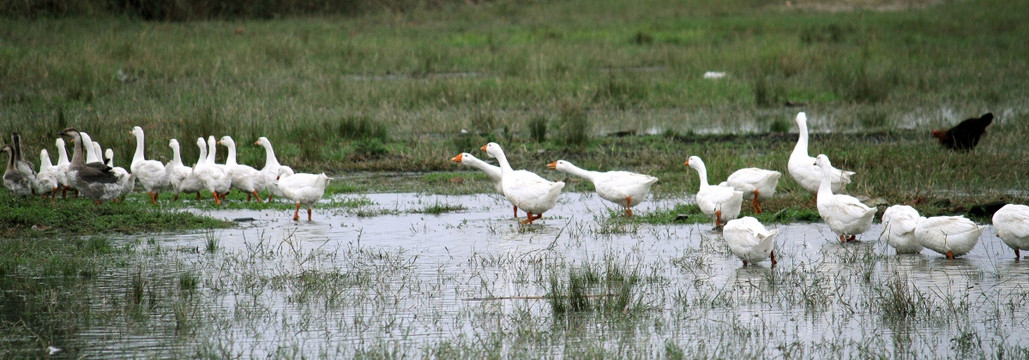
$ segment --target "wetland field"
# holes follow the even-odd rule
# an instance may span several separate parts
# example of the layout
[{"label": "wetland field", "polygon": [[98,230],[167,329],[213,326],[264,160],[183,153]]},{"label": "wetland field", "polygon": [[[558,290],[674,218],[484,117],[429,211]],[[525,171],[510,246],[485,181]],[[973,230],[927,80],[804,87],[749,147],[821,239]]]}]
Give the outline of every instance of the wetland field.
[{"label": "wetland field", "polygon": [[[87,200],[19,198],[0,188],[0,358],[961,358],[1029,358],[1029,261],[1021,260],[998,238],[986,210],[999,203],[1029,203],[1029,61],[1029,13],[1025,1],[561,1],[368,1],[352,8],[323,2],[227,2],[222,11],[167,7],[160,19],[89,1],[0,2],[0,144],[19,131],[27,159],[39,165],[39,149],[53,150],[57,131],[72,125],[115,151],[116,164],[127,168],[136,145],[128,130],[138,125],[147,130],[146,158],[169,161],[168,139],[231,135],[239,144],[238,162],[260,168],[266,154],[252,142],[263,135],[272,141],[280,162],[300,172],[327,173],[332,180],[311,221],[291,221],[294,206],[280,199],[259,204],[234,191],[223,206],[162,193],[157,207],[139,190],[120,203],[92,204]],[[691,155],[702,156],[715,183],[742,167],[760,167],[783,172],[775,196],[756,218],[778,231],[775,267],[766,261],[744,267],[695,204],[698,174],[682,164]],[[807,113],[812,155],[826,153],[837,167],[858,173],[844,191],[879,209],[873,227],[844,245],[819,217],[812,197],[787,174],[786,163],[798,137],[793,119],[800,111]],[[930,251],[900,256],[880,239],[882,210],[903,202],[926,215],[965,215],[986,227],[972,252],[952,261]],[[449,160],[463,151],[488,159],[479,148],[492,140],[503,145],[513,165],[567,183],[555,207],[532,225],[519,225],[486,175]],[[661,178],[631,219],[596,194],[591,183],[545,167],[560,158],[587,169],[636,171]],[[987,112],[997,115],[974,151],[956,152],[941,147],[929,133]],[[199,154],[195,146],[182,146],[183,163],[192,164]]]}]

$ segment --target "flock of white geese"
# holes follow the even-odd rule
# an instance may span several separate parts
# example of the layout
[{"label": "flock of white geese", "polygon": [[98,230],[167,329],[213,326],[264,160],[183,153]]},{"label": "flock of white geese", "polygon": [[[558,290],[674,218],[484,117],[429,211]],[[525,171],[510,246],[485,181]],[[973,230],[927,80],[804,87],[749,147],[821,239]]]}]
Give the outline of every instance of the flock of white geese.
[{"label": "flock of white geese", "polygon": [[[306,207],[309,222],[312,216],[312,207],[323,195],[329,179],[325,174],[296,173],[289,167],[280,164],[275,156],[271,141],[261,136],[254,144],[264,147],[266,154],[265,166],[259,170],[236,162],[236,145],[231,137],[225,136],[216,141],[213,135],[205,139],[201,137],[195,140],[201,154],[193,167],[184,165],[181,158],[179,141],[170,138],[168,145],[172,151],[172,159],[165,164],[155,160],[147,160],[144,155],[145,139],[143,129],[137,125],[129,132],[136,138],[136,148],[129,170],[114,165],[112,149],[108,148],[101,159],[102,147],[86,133],[70,128],[61,131],[55,142],[58,152],[58,163],[53,165],[46,149],[40,151],[40,171],[35,173],[32,164],[23,160],[20,147],[20,136],[16,133],[12,134],[12,143],[5,146],[2,151],[9,153],[8,167],[4,175],[4,185],[11,193],[24,196],[39,195],[54,200],[58,191],[65,193],[70,190],[97,203],[120,200],[135,189],[137,182],[148,195],[152,203],[157,205],[159,191],[168,190],[175,192],[173,202],[183,193],[195,193],[199,201],[202,193],[210,193],[215,203],[220,205],[232,188],[247,193],[248,199],[255,198],[262,202],[259,191],[267,191],[269,201],[275,196],[286,197],[297,205],[293,220],[298,220],[301,206]],[[217,145],[226,146],[228,153],[225,164],[215,163]],[[73,144],[72,156],[69,161],[64,137],[68,137]]]},{"label": "flock of white geese", "polygon": [[[729,248],[745,265],[769,259],[776,264],[773,246],[778,229],[768,230],[754,217],[739,217],[744,199],[750,200],[756,214],[762,212],[760,202],[774,195],[781,173],[759,168],[744,168],[732,173],[725,182],[714,185],[709,184],[705,163],[699,156],[690,156],[684,164],[696,170],[701,181],[695,200],[700,209],[720,229]],[[799,128],[799,139],[789,158],[787,167],[790,174],[803,188],[815,194],[818,212],[827,225],[838,235],[841,242],[851,241],[870,228],[877,209],[864,204],[854,197],[840,193],[856,173],[835,168],[824,153],[812,158],[808,152],[807,116],[801,111],[795,120]],[[951,258],[965,255],[974,248],[985,227],[962,216],[921,217],[913,207],[894,204],[883,213],[884,230],[882,237],[900,253],[916,253],[927,248]],[[554,206],[565,184],[560,181],[552,182],[530,171],[513,169],[499,144],[491,142],[481,148],[489,157],[497,159],[499,166],[494,166],[468,153],[457,154],[451,160],[486,172],[493,182],[497,191],[504,195],[514,207],[515,218],[519,208],[528,216],[520,223],[531,224]],[[557,160],[546,166],[591,181],[600,197],[624,208],[626,217],[632,216],[631,208],[643,201],[658,178],[648,175],[624,171],[601,172],[582,169],[565,160]],[[1008,203],[994,214],[993,224],[998,236],[1015,251],[1016,259],[1020,257],[1020,250],[1029,248],[1029,206]]]},{"label": "flock of white geese", "polygon": [[[138,126],[131,130],[136,139],[136,148],[129,171],[113,165],[111,148],[107,150],[106,164],[99,156],[101,147],[85,133],[69,128],[59,133],[74,142],[73,157],[68,161],[63,138],[55,140],[60,155],[57,165],[52,165],[46,150],[42,150],[40,172],[36,173],[22,158],[17,134],[12,135],[13,142],[2,149],[10,155],[3,183],[13,193],[23,195],[37,194],[55,196],[58,190],[72,188],[98,203],[117,199],[134,190],[137,181],[156,205],[159,191],[169,189],[175,191],[175,201],[181,193],[196,193],[199,201],[202,192],[209,192],[218,205],[231,189],[237,189],[261,201],[259,191],[267,191],[269,200],[275,195],[288,198],[297,204],[293,220],[298,220],[300,208],[305,206],[311,221],[311,208],[323,195],[328,179],[325,174],[294,173],[290,167],[279,164],[268,139],[262,136],[254,144],[264,147],[267,161],[261,171],[236,162],[235,143],[231,137],[197,139],[200,156],[193,168],[183,165],[177,139],[168,140],[174,157],[166,164],[144,158],[144,131]],[[755,213],[762,213],[760,202],[774,196],[781,172],[756,168],[745,168],[732,173],[725,182],[714,185],[709,184],[705,164],[699,156],[690,156],[684,164],[697,171],[701,183],[695,202],[721,231],[729,248],[745,265],[769,259],[776,264],[773,248],[778,229],[769,230],[753,217],[739,217],[744,199],[750,200]],[[877,209],[861,203],[857,198],[840,193],[856,173],[835,168],[824,153],[812,158],[808,153],[807,116],[801,111],[795,119],[799,129],[799,139],[788,161],[788,172],[803,188],[815,194],[818,213],[842,242],[851,241],[870,228]],[[882,217],[884,228],[882,237],[900,253],[916,253],[927,248],[951,258],[965,255],[973,249],[985,227],[962,216],[921,217],[911,206],[895,205],[886,209]],[[527,216],[521,224],[530,224],[554,207],[565,184],[560,181],[552,182],[530,171],[513,169],[499,144],[492,142],[480,147],[489,157],[497,159],[499,166],[494,166],[468,153],[461,153],[450,160],[487,172],[498,191],[511,202],[516,219],[520,208]],[[591,181],[600,197],[624,208],[627,218],[633,215],[631,208],[643,201],[658,178],[626,171],[593,171],[582,169],[565,160],[556,160],[547,167]],[[992,222],[998,236],[1020,256],[1020,250],[1029,249],[1029,206],[1008,203],[994,214]],[[216,147],[219,143],[228,149],[226,164],[215,164]]]}]

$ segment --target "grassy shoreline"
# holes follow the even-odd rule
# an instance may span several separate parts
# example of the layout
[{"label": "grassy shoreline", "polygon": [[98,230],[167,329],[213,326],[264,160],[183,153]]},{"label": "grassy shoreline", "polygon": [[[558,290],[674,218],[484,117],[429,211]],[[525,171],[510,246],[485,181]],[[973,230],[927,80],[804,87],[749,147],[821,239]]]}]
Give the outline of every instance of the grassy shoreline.
[{"label": "grassy shoreline", "polygon": [[[778,2],[729,1],[689,4],[661,1],[592,3],[574,0],[531,4],[504,1],[355,15],[290,17],[271,20],[215,20],[180,23],[139,21],[122,17],[14,19],[0,23],[0,86],[0,132],[20,131],[30,161],[42,147],[52,151],[56,131],[70,125],[92,132],[96,140],[116,151],[116,164],[127,165],[135,146],[127,131],[137,124],[147,130],[147,159],[169,160],[168,138],[179,138],[185,164],[194,163],[198,151],[191,138],[230,134],[237,140],[239,162],[260,168],[265,153],[251,142],[261,135],[272,139],[279,161],[303,172],[323,172],[344,178],[330,192],[420,192],[461,193],[490,191],[487,186],[456,186],[449,179],[473,176],[448,159],[463,151],[485,158],[477,149],[490,140],[502,143],[515,167],[536,171],[551,179],[564,178],[544,169],[544,164],[562,158],[588,169],[637,171],[662,178],[653,191],[660,197],[685,197],[696,191],[696,175],[681,165],[690,154],[703,157],[713,179],[723,179],[734,169],[758,166],[782,172],[796,137],[792,119],[798,111],[807,111],[812,134],[810,154],[827,153],[837,167],[858,172],[847,193],[897,203],[932,204],[947,200],[956,208],[992,200],[1024,202],[1029,160],[1026,97],[1029,17],[1017,4],[999,1],[923,3],[896,2],[870,8],[824,7],[818,2],[800,1],[791,7]],[[937,146],[927,132],[988,111],[998,114],[978,150],[953,154]],[[790,206],[804,206],[807,196],[786,174],[779,189]],[[388,179],[392,173],[420,173],[423,181]],[[382,175],[371,181],[347,179],[354,173]],[[702,73],[723,70],[725,78],[704,80]],[[571,183],[567,191],[590,191],[589,185]],[[638,136],[608,137],[621,130]]]}]

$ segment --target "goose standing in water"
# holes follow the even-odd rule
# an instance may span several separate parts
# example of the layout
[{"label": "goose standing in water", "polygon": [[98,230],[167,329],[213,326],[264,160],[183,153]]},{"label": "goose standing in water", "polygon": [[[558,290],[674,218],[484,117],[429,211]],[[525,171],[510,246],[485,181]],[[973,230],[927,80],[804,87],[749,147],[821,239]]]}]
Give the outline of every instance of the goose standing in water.
[{"label": "goose standing in water", "polygon": [[905,205],[893,205],[886,209],[882,215],[883,233],[880,237],[884,237],[889,245],[895,248],[898,254],[908,254],[919,253],[923,248],[914,236],[914,232],[919,222],[925,219],[913,207]]},{"label": "goose standing in water", "polygon": [[299,173],[292,173],[292,170],[287,172],[283,168],[283,173],[279,178],[277,182],[277,186],[282,194],[287,198],[291,199],[296,205],[296,210],[293,219],[295,221],[299,221],[299,211],[302,205],[307,209],[308,221],[312,221],[312,206],[322,198],[329,179],[324,173],[319,174]]},{"label": "goose standing in water", "polygon": [[502,187],[505,197],[513,204],[527,213],[527,219],[522,221],[521,224],[531,224],[535,220],[542,218],[542,214],[555,206],[559,195],[565,184],[563,181],[551,182],[534,173],[524,170],[513,170],[509,163],[501,146],[493,141],[479,148],[490,156],[497,159],[502,171]]},{"label": "goose standing in water", "polygon": [[[502,172],[500,167],[492,165],[476,157],[469,153],[461,153],[450,159],[453,161],[463,165],[479,169],[486,173],[493,183],[495,189],[498,193],[503,194],[502,181]],[[514,218],[518,218],[517,213],[518,209],[516,205],[513,205]]]},{"label": "goose standing in water", "polygon": [[768,230],[756,219],[750,216],[728,221],[724,227],[723,232],[723,236],[727,244],[732,252],[743,261],[743,266],[753,263],[759,262],[765,259],[770,259],[773,266],[777,263],[773,249],[774,239],[778,233],[778,229]]},{"label": "goose standing in water", "polygon": [[699,189],[696,195],[696,201],[702,212],[710,218],[715,221],[715,229],[721,229],[726,221],[736,219],[739,215],[742,206],[743,192],[737,190],[731,187],[714,186],[709,184],[707,174],[706,167],[702,159],[697,156],[690,156],[684,164],[696,170],[700,179],[700,184]]},{"label": "goose standing in water", "polygon": [[272,145],[266,137],[260,137],[254,144],[254,145],[263,147],[266,153],[266,161],[264,166],[260,171],[261,181],[264,185],[264,190],[267,190],[268,194],[267,200],[271,200],[275,196],[284,196],[279,190],[276,182],[280,174],[293,174],[293,170],[287,166],[283,166],[278,162]]},{"label": "goose standing in water", "polygon": [[922,246],[946,256],[947,259],[952,259],[966,254],[972,250],[978,242],[978,238],[985,227],[976,224],[972,221],[962,216],[937,216],[927,218],[919,222],[915,230],[915,237]]},{"label": "goose standing in water", "polygon": [[992,218],[992,222],[996,232],[997,236],[1001,238],[1003,242],[1013,249],[1015,253],[1016,260],[1021,259],[1020,250],[1029,250],[1029,206],[1016,204],[1007,204],[997,211]]},{"label": "goose standing in water", "polygon": [[595,190],[600,197],[624,208],[626,218],[633,215],[631,208],[643,201],[653,184],[657,182],[658,178],[652,176],[625,171],[613,171],[601,172],[582,169],[565,160],[558,160],[547,165],[549,169],[554,169],[589,180],[593,183]]},{"label": "goose standing in water", "polygon": [[819,154],[816,159],[818,167],[822,173],[822,181],[816,197],[817,209],[821,217],[834,232],[839,235],[841,242],[853,241],[857,234],[862,233],[870,228],[876,209],[867,206],[852,196],[833,193],[831,188],[832,174],[832,167],[828,158],[823,154]]}]

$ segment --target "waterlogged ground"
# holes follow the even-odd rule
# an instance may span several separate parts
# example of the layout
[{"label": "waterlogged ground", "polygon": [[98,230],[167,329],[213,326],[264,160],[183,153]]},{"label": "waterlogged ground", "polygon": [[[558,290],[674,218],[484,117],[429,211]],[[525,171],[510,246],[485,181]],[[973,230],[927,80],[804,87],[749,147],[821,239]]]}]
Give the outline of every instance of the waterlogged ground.
[{"label": "waterlogged ground", "polygon": [[[974,251],[959,260],[946,260],[926,249],[921,255],[898,256],[876,239],[881,229],[878,224],[860,237],[866,241],[842,245],[822,223],[782,225],[776,247],[779,263],[772,269],[768,261],[744,269],[709,225],[645,225],[611,219],[609,205],[592,194],[565,193],[559,205],[534,226],[517,226],[508,203],[497,195],[442,196],[411,194],[340,195],[349,199],[367,199],[372,205],[351,209],[316,209],[314,221],[291,222],[292,211],[213,211],[206,214],[225,219],[253,218],[237,228],[188,234],[146,235],[115,240],[134,246],[134,260],[123,273],[100,274],[89,307],[118,309],[137,301],[139,306],[112,321],[101,321],[51,345],[74,357],[290,357],[509,357],[534,358],[606,355],[614,357],[833,357],[866,358],[877,355],[905,358],[1029,357],[1029,261],[1016,262],[1012,253],[988,227]],[[553,290],[568,295],[572,274],[593,274],[577,305],[545,298]],[[638,214],[675,205],[675,200],[641,203]],[[437,215],[424,213],[425,208],[464,207]]]}]

